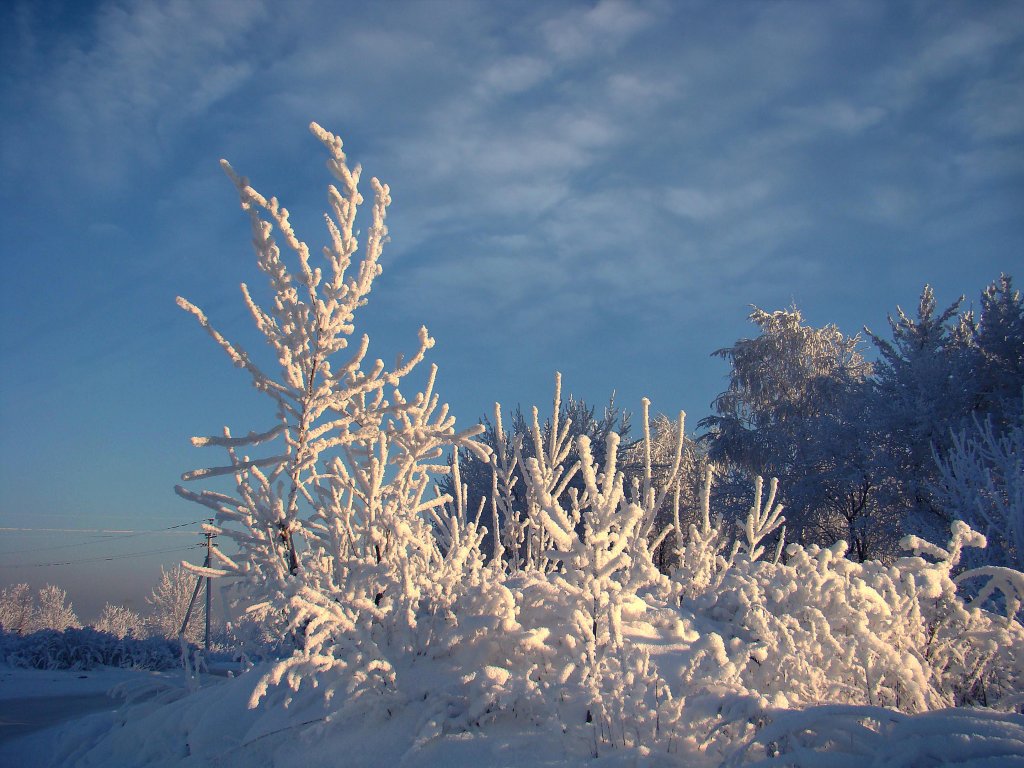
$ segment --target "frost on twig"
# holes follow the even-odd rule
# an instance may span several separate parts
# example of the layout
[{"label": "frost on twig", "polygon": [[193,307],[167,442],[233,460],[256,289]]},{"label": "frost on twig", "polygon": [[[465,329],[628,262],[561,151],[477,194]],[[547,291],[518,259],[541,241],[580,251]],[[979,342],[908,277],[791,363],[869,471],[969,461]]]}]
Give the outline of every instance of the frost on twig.
[{"label": "frost on twig", "polygon": [[[762,507],[763,493],[763,477],[757,476],[755,480],[754,503],[740,529],[744,537],[744,545],[745,551],[751,561],[756,561],[765,553],[761,542],[784,524],[786,518],[781,515],[784,506],[775,503],[778,482],[776,478],[771,478],[767,500]],[[782,550],[780,542],[777,552]]]}]

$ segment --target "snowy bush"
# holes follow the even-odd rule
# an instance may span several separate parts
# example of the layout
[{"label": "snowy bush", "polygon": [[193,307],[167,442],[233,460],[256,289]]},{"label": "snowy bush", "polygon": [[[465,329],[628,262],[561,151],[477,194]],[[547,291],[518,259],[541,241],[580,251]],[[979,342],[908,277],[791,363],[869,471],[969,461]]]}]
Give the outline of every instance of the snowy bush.
[{"label": "snowy bush", "polygon": [[958,529],[943,559],[931,564],[918,557],[903,558],[891,567],[872,561],[858,564],[846,558],[842,542],[830,548],[789,546],[787,563],[757,562],[738,556],[714,592],[707,592],[684,604],[702,624],[714,650],[687,671],[686,686],[731,681],[738,692],[757,694],[792,707],[831,702],[889,706],[911,712],[967,703],[994,703],[1017,692],[1024,676],[1024,635],[1019,624],[964,605],[950,575],[968,532]]},{"label": "snowy bush", "polygon": [[[327,674],[337,679],[349,698],[365,690],[396,691],[394,658],[422,652],[433,631],[419,622],[444,607],[427,605],[437,592],[454,594],[456,584],[437,585],[437,572],[446,562],[471,563],[478,538],[464,520],[444,551],[433,533],[432,517],[452,498],[431,494],[431,476],[448,471],[441,459],[448,446],[475,450],[486,460],[488,452],[470,439],[482,428],[456,433],[453,418],[434,392],[435,370],[431,369],[424,390],[408,399],[398,385],[419,365],[434,342],[422,327],[417,350],[407,359],[400,355],[393,368],[366,360],[369,341],[364,334],[350,350],[354,312],[367,301],[387,236],[384,220],[390,200],[388,187],[373,179],[374,198],[363,258],[353,276],[349,270],[358,247],[355,230],[361,167],[349,168],[339,139],[314,124],[311,129],[329,151],[328,167],[342,186],[328,188],[328,246],[323,249],[324,268],[313,264],[308,246],[296,237],[286,209],[259,194],[224,162],[251,222],[259,269],[269,278],[272,300],[265,310],[243,283],[242,294],[259,330],[273,350],[281,369],[277,378],[265,373],[244,350],[220,336],[200,310],[183,298],[177,303],[197,318],[236,365],[247,371],[256,389],[271,399],[276,413],[274,426],[259,433],[194,438],[194,445],[226,448],[229,464],[184,474],[185,481],[228,475],[235,477],[235,495],[177,487],[179,495],[214,509],[223,534],[238,546],[237,562],[214,549],[219,561],[211,575],[236,574],[250,614],[291,640],[296,652],[268,674],[254,701],[283,681],[296,690],[304,680],[315,684]],[[297,261],[297,269],[289,268],[276,241],[274,229]],[[267,446],[272,455],[254,458],[241,451]],[[336,687],[326,684],[321,690],[330,698]]]},{"label": "snowy bush", "polygon": [[0,643],[5,662],[16,667],[52,670],[72,669],[85,670],[100,666],[125,667],[152,670],[167,670],[181,667],[179,643],[162,638],[135,639],[129,636],[121,637],[89,627],[81,628],[69,628],[62,631],[47,629],[19,637],[4,631]]},{"label": "snowy bush", "polygon": [[744,765],[785,766],[792,768],[817,768],[821,766],[858,766],[939,768],[994,766],[1018,768],[1024,764],[1024,722],[1016,715],[968,708],[931,712],[912,717],[904,713],[880,707],[843,705],[825,705],[805,710],[763,710],[760,716],[765,724],[755,735],[730,753],[723,765],[727,768]]},{"label": "snowy bush", "polygon": [[145,622],[138,613],[124,606],[105,603],[100,616],[95,625],[97,631],[110,634],[120,639],[129,636],[140,638],[145,637]]}]

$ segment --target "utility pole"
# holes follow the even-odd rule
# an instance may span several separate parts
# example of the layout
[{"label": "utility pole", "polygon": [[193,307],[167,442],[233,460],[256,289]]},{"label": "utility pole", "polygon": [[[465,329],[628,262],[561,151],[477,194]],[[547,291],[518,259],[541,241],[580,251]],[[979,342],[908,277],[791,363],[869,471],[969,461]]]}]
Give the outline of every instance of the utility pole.
[{"label": "utility pole", "polygon": [[[205,627],[204,642],[205,650],[209,653],[211,642],[211,625],[212,579],[209,575],[199,575],[179,633],[179,637],[184,637],[198,593],[204,577],[206,581],[205,610]],[[213,539],[216,535],[213,528],[214,519],[210,517],[204,527],[204,534],[206,538],[206,554],[203,567],[210,568],[212,564],[212,557]]]},{"label": "utility pole", "polygon": [[[206,599],[205,622],[205,650],[209,653],[211,642],[211,607],[212,577],[206,576]],[[213,522],[213,518],[208,519],[209,527],[205,529],[207,551],[204,565],[208,568],[212,567],[212,555],[213,539],[215,535],[212,531]]]}]

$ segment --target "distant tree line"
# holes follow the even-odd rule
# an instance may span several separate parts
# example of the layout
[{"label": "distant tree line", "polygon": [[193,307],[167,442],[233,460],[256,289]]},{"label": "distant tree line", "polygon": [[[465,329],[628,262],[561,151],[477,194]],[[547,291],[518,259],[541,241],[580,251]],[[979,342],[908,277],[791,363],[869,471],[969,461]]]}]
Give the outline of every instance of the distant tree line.
[{"label": "distant tree line", "polygon": [[[144,615],[123,605],[106,603],[99,617],[92,626],[97,630],[119,638],[132,637],[139,639],[153,637],[178,638],[197,578],[179,565],[169,570],[161,569],[161,576],[146,600],[150,607],[148,614]],[[0,631],[22,636],[45,630],[63,631],[83,627],[64,589],[54,585],[44,586],[35,596],[27,583],[19,583],[0,589]],[[188,641],[197,643],[202,640],[205,608],[202,600],[196,600],[185,636]]]}]

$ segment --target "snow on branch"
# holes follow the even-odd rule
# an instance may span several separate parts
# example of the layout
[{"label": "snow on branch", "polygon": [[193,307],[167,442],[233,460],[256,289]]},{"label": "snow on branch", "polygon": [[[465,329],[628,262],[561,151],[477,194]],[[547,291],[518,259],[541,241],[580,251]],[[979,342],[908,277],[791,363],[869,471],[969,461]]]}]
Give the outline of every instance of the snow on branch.
[{"label": "snow on branch", "polygon": [[[776,478],[772,478],[769,485],[769,491],[766,503],[762,507],[763,493],[763,478],[758,475],[755,479],[754,502],[745,521],[739,526],[745,538],[744,544],[746,552],[751,561],[758,561],[764,552],[764,548],[760,543],[782,525],[786,519],[781,514],[784,506],[775,503],[778,482]],[[784,529],[781,535],[784,536]]]}]

